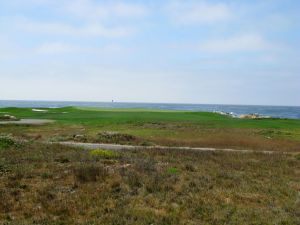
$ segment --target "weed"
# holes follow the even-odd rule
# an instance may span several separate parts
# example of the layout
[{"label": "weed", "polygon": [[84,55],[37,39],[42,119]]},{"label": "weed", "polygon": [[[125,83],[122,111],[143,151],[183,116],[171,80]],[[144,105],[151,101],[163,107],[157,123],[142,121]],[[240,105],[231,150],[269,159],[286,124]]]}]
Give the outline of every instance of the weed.
[{"label": "weed", "polygon": [[167,173],[172,174],[178,174],[179,172],[179,170],[175,167],[171,167],[167,169]]}]

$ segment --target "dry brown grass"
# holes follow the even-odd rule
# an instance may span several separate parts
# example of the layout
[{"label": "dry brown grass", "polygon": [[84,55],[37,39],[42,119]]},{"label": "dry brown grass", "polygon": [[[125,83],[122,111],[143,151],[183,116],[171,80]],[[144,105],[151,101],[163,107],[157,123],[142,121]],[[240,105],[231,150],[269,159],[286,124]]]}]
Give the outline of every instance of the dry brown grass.
[{"label": "dry brown grass", "polygon": [[300,143],[299,141],[283,139],[274,139],[263,137],[256,135],[243,132],[237,133],[227,133],[223,131],[213,133],[196,136],[195,134],[191,139],[185,136],[181,138],[172,138],[165,137],[161,138],[157,137],[149,140],[153,142],[168,146],[178,146],[201,147],[209,147],[222,148],[245,149],[262,150],[266,150],[282,152],[300,152]]},{"label": "dry brown grass", "polygon": [[0,224],[118,224],[122,225],[131,224],[141,225],[146,224],[170,225],[177,224],[295,224],[300,224],[300,203],[299,199],[300,187],[300,166],[299,155],[220,153],[167,150],[127,151],[119,152],[119,157],[114,159],[100,158],[95,159],[86,151],[58,145],[43,145],[32,142],[0,151]]},{"label": "dry brown grass", "polygon": [[243,149],[264,150],[294,152],[300,152],[300,142],[298,138],[293,138],[289,132],[285,132],[278,130],[231,128],[206,128],[201,126],[173,123],[168,124],[162,123],[156,124],[144,124],[140,126],[127,126],[120,125],[114,128],[104,127],[95,128],[77,125],[63,125],[55,124],[44,126],[6,126],[0,129],[0,133],[11,134],[16,137],[26,140],[33,141],[74,141],[100,143],[113,143],[139,145],[155,145],[155,144],[169,146],[209,147]]}]

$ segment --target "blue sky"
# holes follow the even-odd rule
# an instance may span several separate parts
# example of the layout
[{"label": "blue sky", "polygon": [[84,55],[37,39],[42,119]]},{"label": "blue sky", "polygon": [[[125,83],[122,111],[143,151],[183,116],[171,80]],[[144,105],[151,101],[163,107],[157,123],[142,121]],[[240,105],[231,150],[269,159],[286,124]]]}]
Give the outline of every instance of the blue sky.
[{"label": "blue sky", "polygon": [[56,100],[104,101],[155,102],[243,104],[284,105],[300,105],[300,0],[254,0],[250,1],[226,0],[125,0],[121,1],[85,0],[0,0],[0,99]]}]

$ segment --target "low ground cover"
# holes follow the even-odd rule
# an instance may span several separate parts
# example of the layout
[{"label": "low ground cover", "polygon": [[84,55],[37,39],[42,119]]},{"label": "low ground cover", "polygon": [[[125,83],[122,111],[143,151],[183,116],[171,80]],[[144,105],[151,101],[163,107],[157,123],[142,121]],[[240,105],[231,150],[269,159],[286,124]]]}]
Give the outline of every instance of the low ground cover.
[{"label": "low ground cover", "polygon": [[170,225],[177,224],[289,224],[300,224],[300,160],[299,155],[277,153],[273,154],[252,153],[246,154],[236,153],[187,151],[179,150],[130,150],[115,152],[99,149],[90,151],[58,145],[48,145],[30,142],[3,148],[0,152],[0,224],[131,224],[141,225],[146,224]]},{"label": "low ground cover", "polygon": [[108,159],[113,158],[117,158],[119,154],[116,152],[111,150],[97,149],[93,149],[95,150],[91,150],[90,153],[91,156],[97,158],[104,158]]}]

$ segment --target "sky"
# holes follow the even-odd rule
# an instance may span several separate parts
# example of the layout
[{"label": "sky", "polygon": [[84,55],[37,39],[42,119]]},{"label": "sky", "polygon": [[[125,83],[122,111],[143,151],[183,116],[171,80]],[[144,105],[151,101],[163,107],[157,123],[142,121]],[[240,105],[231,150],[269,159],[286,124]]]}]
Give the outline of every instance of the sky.
[{"label": "sky", "polygon": [[0,99],[15,100],[109,101],[113,99],[118,102],[149,102],[182,103],[267,105],[300,105],[300,1],[296,0],[159,0],[11,0],[0,0]]}]

